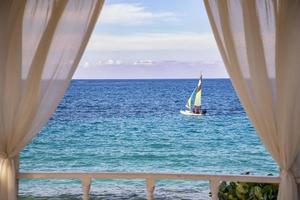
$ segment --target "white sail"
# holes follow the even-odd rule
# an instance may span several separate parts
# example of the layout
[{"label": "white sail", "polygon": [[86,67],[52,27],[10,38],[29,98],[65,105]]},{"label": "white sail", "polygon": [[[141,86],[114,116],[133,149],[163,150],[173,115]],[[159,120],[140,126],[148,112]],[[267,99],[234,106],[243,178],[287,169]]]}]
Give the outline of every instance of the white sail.
[{"label": "white sail", "polygon": [[187,102],[186,107],[187,109],[192,110],[194,106],[201,106],[201,102],[202,90],[202,75],[201,77],[196,88],[195,88],[193,92],[189,98]]},{"label": "white sail", "polygon": [[194,106],[201,106],[201,99],[202,93],[202,89],[201,85],[202,87],[202,83],[201,79],[200,79],[198,84],[196,93],[194,102]]}]

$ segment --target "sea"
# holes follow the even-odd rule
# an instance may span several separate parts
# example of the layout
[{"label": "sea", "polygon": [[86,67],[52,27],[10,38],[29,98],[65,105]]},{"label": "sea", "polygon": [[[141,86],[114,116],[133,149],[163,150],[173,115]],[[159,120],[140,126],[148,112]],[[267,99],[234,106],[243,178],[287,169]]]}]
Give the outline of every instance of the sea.
[{"label": "sea", "polygon": [[[70,85],[56,111],[43,129],[21,153],[20,166],[20,172],[36,171],[65,172],[155,172],[182,173],[233,174],[238,175],[248,172],[254,175],[278,174],[278,169],[274,161],[264,147],[246,114],[233,88],[230,79],[203,79],[202,104],[203,108],[207,109],[207,114],[203,116],[187,116],[180,114],[180,109],[184,109],[187,100],[197,84],[198,80],[189,79],[183,80],[173,79],[171,80],[72,80]],[[20,199],[80,199],[81,191],[80,180],[21,180],[19,187]],[[132,200],[145,199],[146,195],[145,184],[144,180],[92,180],[91,195],[92,199],[118,200]],[[183,199],[188,200],[209,199],[209,186],[207,181],[170,181],[162,180],[157,182],[154,195],[155,199],[178,200]]]}]

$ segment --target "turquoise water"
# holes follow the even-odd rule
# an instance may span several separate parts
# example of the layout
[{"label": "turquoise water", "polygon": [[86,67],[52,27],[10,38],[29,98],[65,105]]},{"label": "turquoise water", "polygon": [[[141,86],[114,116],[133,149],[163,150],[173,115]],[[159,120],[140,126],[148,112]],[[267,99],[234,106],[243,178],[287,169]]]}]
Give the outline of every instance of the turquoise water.
[{"label": "turquoise water", "polygon": [[[269,173],[277,174],[277,168],[274,162],[261,143],[254,129],[250,123],[233,89],[229,79],[204,79],[202,104],[208,111],[206,116],[195,117],[180,115],[179,110],[184,107],[186,100],[197,84],[197,80],[73,80],[64,98],[47,125],[40,133],[21,153],[21,171],[92,171],[99,172],[103,171],[120,172],[169,172],[238,174],[248,171],[254,174],[265,175]],[[74,180],[48,181],[36,180],[32,181],[22,180],[20,184],[20,195],[55,196],[63,195],[60,199],[76,199],[81,192],[79,181]],[[111,181],[93,181],[91,193],[103,199],[141,199],[145,195],[144,181]],[[178,181],[159,181],[155,194],[158,199],[207,199],[208,185],[204,182]]]}]

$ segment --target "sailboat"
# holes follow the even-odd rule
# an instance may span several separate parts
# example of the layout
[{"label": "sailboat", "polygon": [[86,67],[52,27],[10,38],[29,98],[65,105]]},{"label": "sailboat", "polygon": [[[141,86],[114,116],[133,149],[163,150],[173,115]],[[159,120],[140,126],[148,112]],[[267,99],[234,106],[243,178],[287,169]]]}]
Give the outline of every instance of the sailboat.
[{"label": "sailboat", "polygon": [[197,87],[196,87],[187,101],[186,106],[186,110],[180,110],[180,113],[184,115],[190,115],[197,116],[206,114],[206,110],[202,109],[201,108],[202,87],[202,73],[199,80]]}]

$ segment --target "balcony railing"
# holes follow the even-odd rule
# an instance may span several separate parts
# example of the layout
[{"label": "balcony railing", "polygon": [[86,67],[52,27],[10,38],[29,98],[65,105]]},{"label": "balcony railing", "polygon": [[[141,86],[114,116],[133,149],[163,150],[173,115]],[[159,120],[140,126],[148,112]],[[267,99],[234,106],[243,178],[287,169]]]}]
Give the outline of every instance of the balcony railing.
[{"label": "balcony railing", "polygon": [[[19,173],[18,176],[19,179],[76,179],[81,180],[82,188],[83,195],[82,196],[83,200],[88,200],[89,196],[90,188],[92,179],[132,179],[145,180],[146,182],[147,200],[153,200],[154,196],[155,182],[159,180],[196,180],[209,181],[210,185],[211,195],[212,195],[211,200],[218,200],[218,188],[221,181],[233,181],[246,182],[269,183],[280,183],[280,177],[266,176],[239,175],[226,175],[204,174],[195,174],[173,173],[125,173],[103,172],[102,173],[84,172],[83,173],[77,172],[73,173],[69,172],[27,172],[25,173]],[[300,179],[297,179],[298,184],[300,181]]]}]

